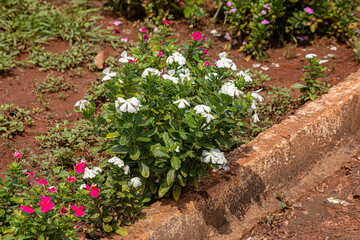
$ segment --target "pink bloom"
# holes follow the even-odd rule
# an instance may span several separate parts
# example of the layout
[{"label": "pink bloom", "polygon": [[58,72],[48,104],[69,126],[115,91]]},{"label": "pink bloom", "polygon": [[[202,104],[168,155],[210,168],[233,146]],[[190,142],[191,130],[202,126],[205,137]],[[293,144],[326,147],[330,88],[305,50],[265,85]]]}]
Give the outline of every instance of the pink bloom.
[{"label": "pink bloom", "polygon": [[149,40],[149,37],[145,34],[144,33],[143,37],[145,41]]},{"label": "pink bloom", "polygon": [[231,6],[233,4],[231,2],[227,2],[226,5],[227,6]]},{"label": "pink bloom", "polygon": [[266,10],[262,10],[261,13],[263,15],[267,14],[267,11]]},{"label": "pink bloom", "polygon": [[229,33],[226,33],[224,37],[226,40],[231,41],[232,39],[232,38]]},{"label": "pink bloom", "polygon": [[76,205],[71,205],[71,209],[75,212],[76,216],[79,217],[84,215],[84,206],[77,207]]},{"label": "pink bloom", "polygon": [[204,64],[204,66],[210,66],[211,64],[207,61],[205,61]]},{"label": "pink bloom", "polygon": [[158,57],[160,57],[164,55],[164,53],[163,55],[161,51],[158,51]]},{"label": "pink bloom", "polygon": [[220,59],[215,59],[214,62],[214,66],[217,66],[216,62]]},{"label": "pink bloom", "polygon": [[246,45],[247,43],[248,42],[244,41],[242,42],[242,46]]},{"label": "pink bloom", "polygon": [[265,19],[261,21],[261,24],[266,24],[264,25],[269,24],[269,21]]},{"label": "pink bloom", "polygon": [[146,28],[140,28],[139,31],[144,33],[148,31],[147,30]]},{"label": "pink bloom", "polygon": [[31,214],[35,211],[34,210],[31,205],[27,205],[25,206],[20,206],[19,208],[23,211],[28,213]]},{"label": "pink bloom", "polygon": [[54,203],[52,202],[50,197],[47,197],[41,196],[41,202],[37,203],[41,206],[41,211],[44,213],[48,212],[49,210],[53,209],[53,207]]},{"label": "pink bloom", "polygon": [[123,22],[119,20],[115,20],[114,22],[113,20],[113,25],[117,27],[118,26],[122,24],[123,24]]},{"label": "pink bloom", "polygon": [[303,9],[305,10],[304,11],[307,13],[312,14],[313,13],[313,9],[309,8],[311,7],[307,7]]},{"label": "pink bloom", "polygon": [[170,21],[166,20],[164,20],[163,24],[167,24],[172,25],[172,23]]},{"label": "pink bloom", "polygon": [[52,186],[48,188],[45,189],[48,191],[53,192],[57,192],[57,191],[56,187]]},{"label": "pink bloom", "polygon": [[76,229],[80,228],[78,226],[74,226],[75,230]]},{"label": "pink bloom", "polygon": [[203,54],[207,54],[208,53],[208,49],[204,49],[206,50],[203,50]]},{"label": "pink bloom", "polygon": [[121,31],[116,28],[114,28],[115,33],[121,33],[119,32]]},{"label": "pink bloom", "polygon": [[264,6],[264,8],[270,10],[271,8],[269,4],[267,2]]},{"label": "pink bloom", "polygon": [[199,32],[195,31],[194,33],[189,36],[194,37],[192,38],[196,41],[203,39],[202,34]]},{"label": "pink bloom", "polygon": [[128,38],[121,38],[120,41],[123,42],[128,42]]},{"label": "pink bloom", "polygon": [[76,165],[73,165],[76,171],[76,173],[83,173],[86,171],[84,170],[85,166],[86,160],[84,159],[83,158],[79,164],[76,160]]},{"label": "pink bloom", "polygon": [[64,207],[62,207],[60,211],[62,215],[65,215],[67,211],[68,210]]},{"label": "pink bloom", "polygon": [[69,175],[68,179],[63,180],[66,181],[70,183],[76,181],[76,178],[75,177],[71,177],[71,175]]},{"label": "pink bloom", "polygon": [[42,180],[34,180],[35,183],[42,184],[43,186],[47,185],[48,182],[43,178]]},{"label": "pink bloom", "polygon": [[134,60],[130,60],[128,64],[134,64],[136,62],[140,60],[136,58]]},{"label": "pink bloom", "polygon": [[24,172],[21,174],[29,174],[32,179],[34,177],[34,173],[32,172]]},{"label": "pink bloom", "polygon": [[235,13],[237,9],[238,8],[233,8],[229,10],[228,13]]},{"label": "pink bloom", "polygon": [[91,186],[91,187],[87,184],[86,186],[87,190],[91,191],[89,193],[91,197],[98,197],[99,195],[99,190],[96,186],[96,184]]},{"label": "pink bloom", "polygon": [[21,153],[17,151],[16,150],[14,154],[13,152],[13,156],[16,158],[21,158],[22,153]]}]

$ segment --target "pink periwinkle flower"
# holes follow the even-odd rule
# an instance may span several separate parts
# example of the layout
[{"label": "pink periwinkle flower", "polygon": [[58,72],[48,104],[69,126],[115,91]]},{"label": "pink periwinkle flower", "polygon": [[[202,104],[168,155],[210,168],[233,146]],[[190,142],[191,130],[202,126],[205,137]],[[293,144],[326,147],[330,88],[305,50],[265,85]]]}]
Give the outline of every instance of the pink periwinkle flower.
[{"label": "pink periwinkle flower", "polygon": [[266,10],[262,10],[261,13],[262,15],[266,15],[267,13],[267,11]]},{"label": "pink periwinkle flower", "polygon": [[75,229],[79,229],[79,227],[78,226],[74,226]]},{"label": "pink periwinkle flower", "polygon": [[245,41],[244,41],[242,42],[242,46],[244,46],[248,43]]},{"label": "pink periwinkle flower", "polygon": [[83,216],[85,214],[84,211],[84,206],[80,206],[78,207],[75,205],[71,205],[71,208],[75,213],[77,217]]},{"label": "pink periwinkle flower", "polygon": [[62,207],[60,211],[61,214],[64,215],[67,213],[67,209],[64,207]]},{"label": "pink periwinkle flower", "polygon": [[171,25],[173,24],[169,21],[168,20],[164,20],[163,24],[167,25],[165,24]]},{"label": "pink periwinkle flower", "polygon": [[31,214],[35,211],[34,210],[31,205],[25,205],[27,206],[22,206],[18,207],[24,212],[28,212],[27,213]]},{"label": "pink periwinkle flower", "polygon": [[158,51],[158,57],[160,57],[164,55],[161,51]]},{"label": "pink periwinkle flower", "polygon": [[233,8],[229,10],[228,13],[235,13],[237,10],[237,8]]},{"label": "pink periwinkle flower", "polygon": [[96,186],[96,184],[91,186],[91,188],[87,183],[86,187],[88,191],[90,191],[89,193],[91,197],[98,197],[99,195],[99,190]]},{"label": "pink periwinkle flower", "polygon": [[143,37],[145,41],[149,40],[149,39],[148,35],[144,34]]},{"label": "pink periwinkle flower", "polygon": [[41,202],[37,203],[41,206],[41,211],[44,213],[48,212],[49,210],[53,209],[54,203],[52,202],[50,197],[47,197],[41,196]]},{"label": "pink periwinkle flower", "polygon": [[122,24],[123,24],[123,22],[119,20],[115,20],[114,22],[113,20],[113,25],[117,27],[118,26]]},{"label": "pink periwinkle flower", "polygon": [[128,38],[121,38],[120,41],[123,42],[128,42]]},{"label": "pink periwinkle flower", "polygon": [[269,24],[269,21],[265,19],[261,21],[261,24],[266,24],[264,25]]},{"label": "pink periwinkle flower", "polygon": [[44,178],[41,180],[34,180],[34,182],[40,184],[44,186],[48,184],[48,183]]},{"label": "pink periwinkle flower", "polygon": [[204,66],[210,66],[211,64],[207,61],[205,61],[204,64]]},{"label": "pink periwinkle flower", "polygon": [[307,7],[303,9],[305,10],[304,11],[307,13],[312,14],[313,13],[313,9],[309,8],[311,7]]},{"label": "pink periwinkle flower", "polygon": [[86,160],[84,159],[83,158],[79,164],[76,160],[76,165],[73,165],[76,171],[76,173],[84,173],[85,171],[85,166]]},{"label": "pink periwinkle flower", "polygon": [[232,3],[228,1],[226,4],[226,6],[231,6],[232,4]]},{"label": "pink periwinkle flower", "polygon": [[51,187],[45,189],[48,191],[53,192],[57,192],[57,188],[55,186],[51,186]]},{"label": "pink periwinkle flower", "polygon": [[34,174],[31,170],[31,172],[24,172],[21,174],[27,174],[32,178],[34,178]]},{"label": "pink periwinkle flower", "polygon": [[120,33],[120,30],[116,28],[114,28],[115,33]]},{"label": "pink periwinkle flower", "polygon": [[269,4],[267,2],[264,6],[264,8],[270,10],[271,8]]},{"label": "pink periwinkle flower", "polygon": [[74,182],[75,181],[76,181],[75,175],[74,177],[71,177],[71,175],[69,175],[68,179],[63,180],[66,181],[70,183]]},{"label": "pink periwinkle flower", "polygon": [[195,31],[194,33],[189,36],[193,37],[194,41],[197,41],[203,39],[202,34],[199,32]]},{"label": "pink periwinkle flower", "polygon": [[14,154],[13,152],[13,155],[14,157],[19,159],[20,158],[21,158],[22,153],[21,153],[17,151],[16,150]]},{"label": "pink periwinkle flower", "polygon": [[140,28],[139,31],[144,33],[148,31],[147,30],[146,28]]},{"label": "pink periwinkle flower", "polygon": [[204,49],[203,52],[204,55],[208,53],[208,49]]}]

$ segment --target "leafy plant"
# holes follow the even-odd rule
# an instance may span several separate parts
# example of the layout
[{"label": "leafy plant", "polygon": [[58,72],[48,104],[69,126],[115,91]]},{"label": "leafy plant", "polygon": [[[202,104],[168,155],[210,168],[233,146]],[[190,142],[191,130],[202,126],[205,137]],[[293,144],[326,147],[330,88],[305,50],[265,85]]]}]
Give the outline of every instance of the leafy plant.
[{"label": "leafy plant", "polygon": [[34,86],[37,90],[42,92],[43,93],[53,93],[61,91],[67,91],[75,87],[71,84],[66,83],[65,80],[64,76],[62,76],[54,77],[53,74],[49,74],[45,80],[46,81],[41,82],[37,81],[34,83]]},{"label": "leafy plant", "polygon": [[200,5],[206,0],[194,0],[196,1],[190,0],[184,0],[185,6],[183,10],[184,16],[184,17],[189,20],[187,21],[190,26],[191,26],[200,21],[200,19],[204,18],[207,14],[204,9]]}]

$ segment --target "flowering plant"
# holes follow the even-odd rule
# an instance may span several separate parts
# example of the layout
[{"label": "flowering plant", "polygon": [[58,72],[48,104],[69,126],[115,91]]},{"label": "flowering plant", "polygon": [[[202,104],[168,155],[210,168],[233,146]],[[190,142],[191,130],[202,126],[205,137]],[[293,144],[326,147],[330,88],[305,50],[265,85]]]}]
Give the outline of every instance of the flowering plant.
[{"label": "flowering plant", "polygon": [[[148,40],[139,33],[139,42],[128,52],[124,52],[119,60],[119,67],[111,70],[117,75],[106,81],[105,85],[108,90],[105,95],[111,101],[104,104],[99,115],[95,115],[95,103],[86,103],[86,108],[80,110],[96,129],[106,140],[102,146],[102,150],[113,157],[108,161],[112,178],[117,178],[117,174],[127,171],[132,178],[129,184],[135,188],[140,188],[142,194],[151,193],[163,197],[172,194],[175,200],[179,199],[182,187],[191,181],[196,187],[198,180],[206,176],[209,168],[224,168],[227,162],[223,152],[234,144],[232,135],[245,126],[243,119],[249,117],[248,111],[255,112],[253,120],[258,121],[255,102],[262,99],[257,92],[245,92],[247,84],[253,80],[247,72],[238,72],[235,63],[224,53],[219,53],[219,59],[211,60],[206,57],[206,45],[202,34],[198,32],[191,34],[190,39],[183,46],[175,45],[176,40],[169,38],[172,34],[169,24],[165,23],[156,34],[150,35]],[[124,61],[129,58],[133,61]]]}]

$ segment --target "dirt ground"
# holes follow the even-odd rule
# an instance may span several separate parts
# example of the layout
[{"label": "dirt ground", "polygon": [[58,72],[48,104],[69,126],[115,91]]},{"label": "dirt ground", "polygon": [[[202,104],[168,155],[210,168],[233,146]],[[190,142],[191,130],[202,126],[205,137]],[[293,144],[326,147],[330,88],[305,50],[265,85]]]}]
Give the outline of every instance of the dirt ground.
[{"label": "dirt ground", "polygon": [[253,240],[264,239],[273,240],[277,239],[336,240],[350,240],[360,239],[360,147],[357,152],[349,161],[342,165],[340,170],[332,176],[326,179],[316,187],[305,194],[295,203],[290,203],[286,201],[286,196],[279,196],[279,202],[283,202],[281,208],[277,213],[269,213],[269,215],[259,220],[258,225],[252,230],[251,234],[243,239]]}]

